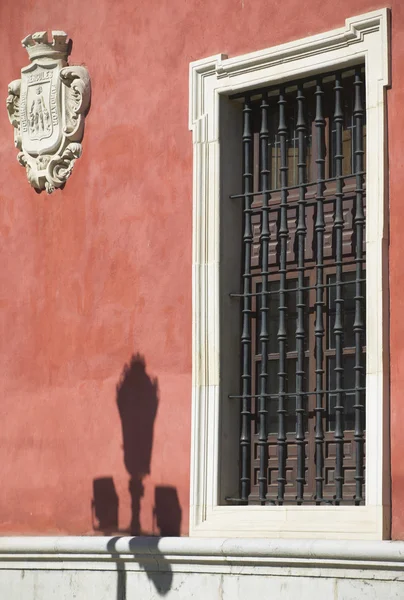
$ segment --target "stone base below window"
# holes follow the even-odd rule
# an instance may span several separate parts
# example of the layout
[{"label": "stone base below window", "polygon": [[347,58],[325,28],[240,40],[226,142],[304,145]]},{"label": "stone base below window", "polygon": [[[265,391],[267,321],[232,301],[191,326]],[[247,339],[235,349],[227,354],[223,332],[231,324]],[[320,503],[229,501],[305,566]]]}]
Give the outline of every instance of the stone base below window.
[{"label": "stone base below window", "polygon": [[0,541],[0,597],[9,600],[88,600],[92,598],[99,600],[131,599],[154,600],[162,596],[168,599],[187,600],[191,598],[198,600],[246,600],[258,598],[323,600],[327,598],[346,600],[361,598],[404,598],[404,542],[372,542],[305,540],[210,539],[174,538],[36,537],[2,537]]}]

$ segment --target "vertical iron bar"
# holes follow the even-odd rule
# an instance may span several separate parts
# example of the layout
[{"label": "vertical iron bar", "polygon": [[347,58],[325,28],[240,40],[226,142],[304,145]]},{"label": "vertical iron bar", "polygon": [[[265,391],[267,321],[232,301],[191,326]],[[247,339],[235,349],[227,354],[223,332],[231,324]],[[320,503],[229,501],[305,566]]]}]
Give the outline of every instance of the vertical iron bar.
[{"label": "vertical iron bar", "polygon": [[323,501],[324,467],[323,392],[323,381],[324,377],[323,356],[324,321],[323,323],[324,302],[323,298],[324,294],[324,274],[323,251],[325,224],[324,217],[324,194],[325,186],[324,182],[325,176],[325,121],[323,113],[323,98],[322,81],[317,79],[315,95],[316,101],[316,111],[315,120],[317,144],[317,155],[316,159],[317,171],[316,210],[315,232],[316,244],[316,288],[315,317],[315,348],[316,366],[315,370],[316,378],[316,402],[315,413],[316,417],[315,436],[316,491],[315,498],[318,504]]},{"label": "vertical iron bar", "polygon": [[268,375],[268,342],[269,338],[268,329],[268,268],[269,224],[268,220],[269,198],[267,191],[270,187],[269,153],[268,148],[269,141],[268,118],[269,108],[267,94],[264,94],[261,101],[260,154],[260,166],[261,188],[263,192],[261,219],[260,247],[261,255],[261,282],[260,315],[261,325],[259,335],[261,359],[261,365],[259,377],[260,383],[259,411],[259,434],[258,438],[259,456],[259,473],[258,477],[260,502],[264,504],[266,500],[268,481],[268,459],[267,400],[266,396]]},{"label": "vertical iron bar", "polygon": [[306,181],[306,140],[307,128],[304,111],[305,107],[305,97],[303,91],[303,85],[299,83],[297,94],[297,121],[296,128],[298,136],[298,181],[299,187],[298,216],[296,232],[297,240],[297,266],[298,274],[296,306],[297,310],[296,341],[297,361],[296,366],[296,433],[297,455],[297,475],[296,479],[297,487],[296,500],[298,504],[302,504],[304,499],[305,471],[305,443],[304,420],[304,397],[303,393],[305,372],[305,334],[304,321],[305,317],[304,286],[304,270],[306,227],[306,202],[305,197],[307,189],[305,185]]},{"label": "vertical iron bar", "polygon": [[355,421],[354,438],[356,445],[355,490],[355,504],[363,503],[364,467],[364,437],[363,418],[364,406],[361,388],[364,370],[362,356],[362,346],[364,331],[362,282],[362,266],[364,255],[363,247],[364,239],[364,227],[365,223],[364,210],[363,169],[363,133],[364,111],[362,96],[363,83],[360,69],[356,69],[354,81],[354,107],[353,112],[355,123],[355,167],[356,179],[354,224],[355,234],[355,261],[356,265],[355,284],[355,318],[353,328],[355,340],[355,402],[354,407]]},{"label": "vertical iron bar", "polygon": [[343,499],[343,449],[344,442],[343,419],[344,404],[343,383],[343,323],[342,319],[343,313],[342,279],[343,249],[343,227],[344,223],[342,206],[343,200],[343,142],[342,138],[343,132],[342,79],[341,74],[337,73],[334,87],[335,97],[334,123],[335,127],[335,158],[336,194],[334,222],[335,244],[336,285],[335,290],[335,321],[334,325],[335,347],[335,375],[336,387],[335,428],[334,437],[336,445],[335,483],[336,489],[335,502],[337,506]]},{"label": "vertical iron bar", "polygon": [[287,218],[287,201],[288,193],[287,189],[288,179],[287,144],[287,130],[285,108],[286,102],[284,89],[281,88],[278,101],[279,109],[279,119],[278,134],[280,141],[280,182],[281,192],[279,233],[280,247],[279,274],[279,324],[277,337],[279,354],[278,389],[279,393],[278,406],[278,435],[277,439],[278,451],[278,503],[283,505],[286,483],[286,452],[285,409],[286,379],[287,375],[286,368],[286,342],[287,338],[286,323],[286,278],[287,256],[288,227]]},{"label": "vertical iron bar", "polygon": [[253,192],[253,146],[252,123],[252,110],[250,98],[246,97],[243,110],[243,178],[244,208],[244,232],[243,236],[244,256],[243,290],[242,331],[241,339],[242,355],[242,399],[240,444],[241,448],[241,500],[246,503],[250,492],[251,480],[251,466],[250,462],[251,452],[251,332],[251,256],[253,236],[252,234],[251,211],[252,198],[249,194]]},{"label": "vertical iron bar", "polygon": [[351,174],[355,173],[355,118],[353,114],[353,101],[351,105],[350,104],[350,109],[352,109],[350,113],[350,128],[349,126],[351,137],[351,145],[350,143],[351,149],[350,147],[351,153]]}]

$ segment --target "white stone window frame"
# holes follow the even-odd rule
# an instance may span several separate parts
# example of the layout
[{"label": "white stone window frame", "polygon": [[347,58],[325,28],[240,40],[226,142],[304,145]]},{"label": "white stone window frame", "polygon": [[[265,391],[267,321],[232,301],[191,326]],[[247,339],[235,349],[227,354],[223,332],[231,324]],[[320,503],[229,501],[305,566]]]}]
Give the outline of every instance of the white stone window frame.
[{"label": "white stone window frame", "polygon": [[[232,58],[218,55],[190,63],[190,128],[193,133],[193,364],[190,535],[195,536],[376,539],[387,539],[390,534],[389,377],[388,346],[388,272],[387,267],[388,231],[386,179],[386,88],[389,84],[389,10],[381,9],[346,20],[344,27],[268,49]],[[240,210],[227,196],[240,190],[240,170],[233,167],[241,165],[240,107],[228,97],[234,93],[297,79],[315,73],[332,71],[361,63],[365,64],[366,80],[367,153],[366,234],[367,275],[366,434],[366,504],[362,506],[230,506],[224,498],[238,494],[239,410],[234,400],[228,398],[229,393],[237,393],[239,370],[239,338],[234,325],[239,317],[239,305],[228,298],[228,292],[239,289],[239,261],[231,251],[232,243],[239,243],[241,232]]]}]

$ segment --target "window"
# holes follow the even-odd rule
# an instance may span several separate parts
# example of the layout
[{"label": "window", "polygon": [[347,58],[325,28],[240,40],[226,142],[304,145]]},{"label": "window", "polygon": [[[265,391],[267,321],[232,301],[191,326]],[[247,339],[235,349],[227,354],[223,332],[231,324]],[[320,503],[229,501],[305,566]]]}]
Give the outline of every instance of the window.
[{"label": "window", "polygon": [[240,401],[240,495],[228,502],[251,504],[355,504],[365,504],[365,435],[364,426],[365,390],[365,182],[364,161],[365,133],[364,67],[359,65],[352,69],[323,74],[277,87],[230,98],[242,102],[242,134],[243,160],[239,179],[244,191],[231,197],[243,211],[241,291],[230,296],[240,300],[241,332],[241,376],[240,393],[230,397]]},{"label": "window", "polygon": [[[191,494],[191,535],[220,536],[386,538],[389,534],[388,384],[385,193],[384,154],[385,88],[388,84],[387,9],[348,19],[344,28],[237,58],[217,56],[191,64],[190,124],[194,141],[193,399]],[[240,273],[247,284],[240,290]],[[244,448],[240,456],[240,430]],[[361,99],[352,107],[351,98]],[[360,204],[367,218],[360,216]]]}]

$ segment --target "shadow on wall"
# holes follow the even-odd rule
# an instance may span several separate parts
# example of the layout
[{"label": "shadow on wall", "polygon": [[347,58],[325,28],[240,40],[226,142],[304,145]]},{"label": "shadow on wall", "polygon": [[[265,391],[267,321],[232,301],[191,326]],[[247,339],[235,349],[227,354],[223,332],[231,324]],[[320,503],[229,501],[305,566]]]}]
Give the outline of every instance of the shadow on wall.
[{"label": "shadow on wall", "polygon": [[125,466],[130,476],[129,489],[131,500],[131,521],[128,532],[132,535],[141,535],[140,518],[140,502],[144,493],[143,478],[150,473],[151,455],[152,451],[154,422],[156,417],[159,399],[157,379],[151,379],[147,373],[144,358],[137,353],[124,368],[117,386],[116,400],[122,427],[124,459]]},{"label": "shadow on wall", "polygon": [[119,500],[112,477],[101,477],[93,480],[92,518],[92,526],[94,531],[100,531],[106,535],[118,532],[119,515]]},{"label": "shadow on wall", "polygon": [[141,535],[140,516],[141,499],[144,493],[143,478],[150,473],[151,456],[153,441],[153,429],[159,401],[157,380],[149,377],[147,373],[144,359],[141,355],[137,354],[132,356],[130,363],[125,365],[116,388],[116,402],[121,422],[123,442],[124,463],[129,475],[129,489],[131,500],[131,521],[127,529],[119,530],[119,500],[112,477],[105,477],[94,479],[93,484],[92,517],[94,530],[100,531],[106,534],[124,533],[134,535]]},{"label": "shadow on wall", "polygon": [[171,486],[156,486],[155,490],[154,499],[153,517],[158,529],[158,535],[163,536],[179,536],[181,528],[182,511],[180,506],[176,488]]},{"label": "shadow on wall", "polygon": [[[173,576],[171,564],[159,550],[158,547],[160,538],[156,537],[143,538],[133,538],[129,544],[129,547],[136,561],[146,574],[149,580],[153,583],[154,587],[158,594],[164,596],[169,592],[172,586]],[[115,561],[117,572],[116,600],[127,600],[127,572],[125,568],[125,561],[120,555],[116,548],[116,545],[120,538],[115,536],[108,541],[107,548],[111,554]],[[144,541],[144,551],[139,552],[140,547],[139,540]]]},{"label": "shadow on wall", "polygon": [[[131,522],[128,529],[119,530],[119,500],[112,476],[94,479],[93,484],[92,515],[94,529],[105,534],[114,534],[118,532],[123,534],[142,535],[140,523],[140,513],[141,499],[144,493],[143,480],[150,471],[154,424],[159,401],[157,379],[148,377],[144,358],[137,353],[124,368],[117,386],[116,401],[121,421],[123,441],[124,463],[129,475],[129,490],[131,498]],[[161,536],[180,536],[182,513],[175,486],[156,486],[154,496],[153,519],[153,532]],[[164,595],[171,589],[172,575],[170,564],[158,550],[158,538],[151,541],[149,537],[148,547],[154,554],[159,556],[159,568],[157,572],[155,561],[149,562],[139,556],[136,557],[159,594]],[[126,577],[125,564],[120,558],[115,548],[116,542],[119,538],[115,537],[108,542],[108,547],[117,564],[117,600],[124,600],[126,596]]]}]

